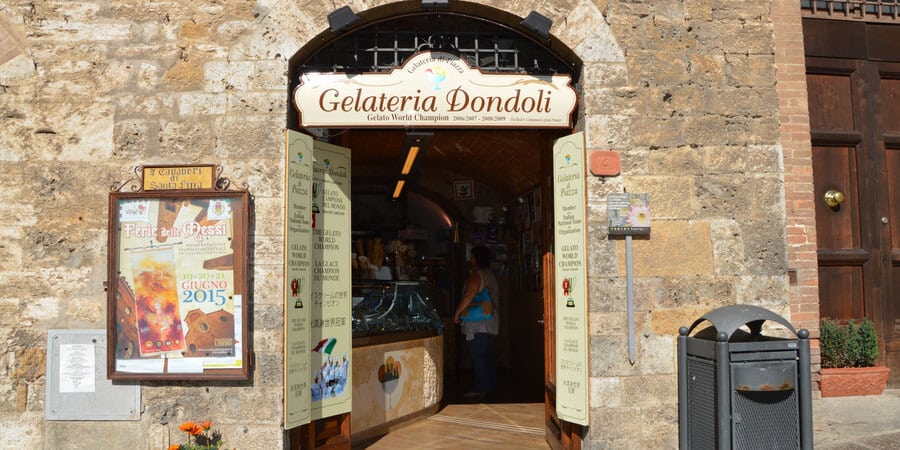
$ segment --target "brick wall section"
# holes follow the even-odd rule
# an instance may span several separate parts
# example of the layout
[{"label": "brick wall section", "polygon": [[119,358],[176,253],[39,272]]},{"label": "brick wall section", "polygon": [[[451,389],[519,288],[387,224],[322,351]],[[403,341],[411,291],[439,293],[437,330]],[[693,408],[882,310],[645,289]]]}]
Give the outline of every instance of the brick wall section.
[{"label": "brick wall section", "polygon": [[[819,320],[817,254],[815,226],[815,204],[812,167],[808,103],[801,17],[801,11],[796,0],[773,0],[772,5],[772,16],[775,40],[775,55],[781,136],[784,158],[785,193],[786,199],[788,259],[789,267],[796,272],[796,279],[792,277],[791,296],[791,321],[796,327],[809,329],[817,337]],[[818,365],[818,351],[814,351],[813,365]]]}]

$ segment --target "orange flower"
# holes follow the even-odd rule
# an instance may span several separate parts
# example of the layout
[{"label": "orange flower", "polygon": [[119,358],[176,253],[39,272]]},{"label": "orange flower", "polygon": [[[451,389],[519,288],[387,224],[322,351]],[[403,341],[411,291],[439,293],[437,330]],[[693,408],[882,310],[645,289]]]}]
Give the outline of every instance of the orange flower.
[{"label": "orange flower", "polygon": [[204,429],[201,427],[196,425],[188,432],[193,436],[197,436],[203,433]]},{"label": "orange flower", "polygon": [[193,429],[197,427],[196,423],[192,421],[182,423],[179,428],[181,431],[190,433]]},{"label": "orange flower", "polygon": [[180,444],[173,444],[168,447],[168,450],[180,450]]},{"label": "orange flower", "polygon": [[208,430],[211,428],[212,422],[209,420],[207,420],[200,423],[200,428],[201,426],[204,430]]}]

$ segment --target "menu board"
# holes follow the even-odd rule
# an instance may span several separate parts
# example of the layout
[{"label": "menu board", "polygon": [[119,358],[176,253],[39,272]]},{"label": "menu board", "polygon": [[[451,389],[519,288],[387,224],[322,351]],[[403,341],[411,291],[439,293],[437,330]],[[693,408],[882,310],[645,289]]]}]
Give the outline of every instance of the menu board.
[{"label": "menu board", "polygon": [[352,325],[351,320],[351,227],[350,150],[314,140],[313,163],[313,178],[311,190],[312,265],[310,279],[311,301],[310,335],[311,403],[313,420],[350,412],[352,403],[351,382]]},{"label": "menu board", "polygon": [[313,177],[313,139],[309,136],[287,129],[286,144],[286,165],[287,171],[285,193],[286,200],[285,219],[284,331],[285,340],[284,387],[285,393],[284,422],[285,429],[290,429],[310,422],[311,407],[310,358],[310,335],[311,287],[312,226],[311,193]]},{"label": "menu board", "polygon": [[588,413],[589,371],[587,336],[588,328],[586,248],[585,156],[583,133],[562,137],[554,143],[553,153],[554,221],[555,245],[556,379],[556,408],[559,418],[576,424],[589,425]]},{"label": "menu board", "polygon": [[160,193],[152,192],[112,193],[110,203],[110,276],[109,298],[110,378],[150,378],[155,375],[171,378],[246,378],[243,300],[245,295],[249,196],[246,192],[173,191]]}]

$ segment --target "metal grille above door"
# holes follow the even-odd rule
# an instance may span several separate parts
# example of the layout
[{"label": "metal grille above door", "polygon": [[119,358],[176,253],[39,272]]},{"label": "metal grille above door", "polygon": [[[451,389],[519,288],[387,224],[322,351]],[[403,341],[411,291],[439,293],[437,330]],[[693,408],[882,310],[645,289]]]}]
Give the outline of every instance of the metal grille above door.
[{"label": "metal grille above door", "polygon": [[426,50],[439,50],[459,54],[472,66],[487,72],[566,73],[577,74],[572,68],[540,45],[503,26],[486,20],[451,14],[420,14],[400,17],[371,25],[340,38],[307,60],[301,71],[370,72],[388,71],[399,66],[408,58],[418,52]]}]

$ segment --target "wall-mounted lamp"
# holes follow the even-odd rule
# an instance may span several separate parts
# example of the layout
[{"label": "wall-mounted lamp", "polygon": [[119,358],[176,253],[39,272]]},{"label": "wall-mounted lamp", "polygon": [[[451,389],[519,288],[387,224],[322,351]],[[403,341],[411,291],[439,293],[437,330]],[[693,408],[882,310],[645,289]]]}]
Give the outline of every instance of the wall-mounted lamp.
[{"label": "wall-mounted lamp", "polygon": [[331,31],[338,32],[359,19],[359,16],[356,15],[349,6],[343,6],[329,13],[327,17]]},{"label": "wall-mounted lamp", "polygon": [[552,25],[552,20],[532,10],[528,15],[520,24],[526,28],[545,38],[549,37],[549,31]]},{"label": "wall-mounted lamp", "polygon": [[423,9],[438,8],[445,8],[449,7],[449,0],[422,0],[421,4]]},{"label": "wall-mounted lamp", "polygon": [[399,198],[401,194],[405,184],[405,180],[401,179],[396,182],[396,184],[394,190],[392,194],[392,199],[396,199],[395,200]]}]

